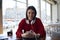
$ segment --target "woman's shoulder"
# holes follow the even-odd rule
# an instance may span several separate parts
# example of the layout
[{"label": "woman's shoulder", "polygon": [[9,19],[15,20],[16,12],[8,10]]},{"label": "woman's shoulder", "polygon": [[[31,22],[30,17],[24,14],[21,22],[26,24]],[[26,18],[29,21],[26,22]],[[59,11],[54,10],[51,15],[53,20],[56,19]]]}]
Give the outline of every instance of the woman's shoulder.
[{"label": "woman's shoulder", "polygon": [[23,18],[21,21],[22,22],[23,20],[24,22],[26,18]]},{"label": "woman's shoulder", "polygon": [[25,24],[25,18],[21,19],[20,20],[19,24]]},{"label": "woman's shoulder", "polygon": [[40,18],[36,18],[37,21],[41,21],[41,19]]}]

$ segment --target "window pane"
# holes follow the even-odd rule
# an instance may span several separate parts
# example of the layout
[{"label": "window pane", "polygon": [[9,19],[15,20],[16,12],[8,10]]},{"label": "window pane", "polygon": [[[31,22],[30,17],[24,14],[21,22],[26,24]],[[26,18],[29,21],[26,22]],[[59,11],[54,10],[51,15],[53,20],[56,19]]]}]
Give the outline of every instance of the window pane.
[{"label": "window pane", "polygon": [[[4,33],[6,33],[12,29],[15,34],[16,31],[17,30],[17,28],[20,21],[23,18],[25,17],[25,13],[26,13],[26,4],[25,3],[21,3],[20,1],[18,2],[18,1],[14,1],[14,0],[3,0],[3,31],[4,31]],[[22,1],[22,0],[21,1]]]},{"label": "window pane", "polygon": [[43,23],[47,22],[46,21],[46,10],[45,5],[45,1],[41,0],[41,18]]},{"label": "window pane", "polygon": [[29,5],[38,6],[38,1],[36,0],[28,0],[28,3]]},{"label": "window pane", "polygon": [[51,11],[50,4],[46,3],[47,8],[46,6],[47,10],[46,8],[47,18],[47,23],[50,23],[51,21]]},{"label": "window pane", "polygon": [[[11,13],[14,13],[13,9],[15,8],[15,1],[12,0],[3,0],[3,3],[2,4],[3,7],[2,8],[3,8],[3,12],[2,13],[3,13],[3,31],[4,33],[7,33],[7,31],[11,30],[13,26],[15,27],[14,25],[15,23],[12,22],[13,19],[15,17],[14,15],[16,15]],[[12,15],[11,15],[12,14]],[[13,15],[13,16],[12,16]]]},{"label": "window pane", "polygon": [[15,6],[15,1],[11,0],[3,0],[2,3],[3,11],[3,16],[5,13],[6,8],[14,8]]},{"label": "window pane", "polygon": [[51,22],[51,11],[50,4],[46,3],[45,1],[41,0],[41,18],[43,23],[46,24]]},{"label": "window pane", "polygon": [[26,10],[26,4],[18,2],[17,3],[17,12],[16,10],[17,14],[17,19],[19,20],[18,22],[18,24],[20,20],[24,18],[25,18]]},{"label": "window pane", "polygon": [[17,3],[17,7],[20,8],[26,8],[26,4],[18,2]]},{"label": "window pane", "polygon": [[16,0],[19,2],[26,3],[26,0]]}]

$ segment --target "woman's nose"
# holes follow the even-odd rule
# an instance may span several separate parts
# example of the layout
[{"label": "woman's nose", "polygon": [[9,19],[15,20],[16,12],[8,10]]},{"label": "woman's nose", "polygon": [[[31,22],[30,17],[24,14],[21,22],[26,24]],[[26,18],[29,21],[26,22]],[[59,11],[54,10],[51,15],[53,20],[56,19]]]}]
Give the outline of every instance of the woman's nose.
[{"label": "woman's nose", "polygon": [[30,12],[30,16],[33,16],[32,12],[31,14]]}]

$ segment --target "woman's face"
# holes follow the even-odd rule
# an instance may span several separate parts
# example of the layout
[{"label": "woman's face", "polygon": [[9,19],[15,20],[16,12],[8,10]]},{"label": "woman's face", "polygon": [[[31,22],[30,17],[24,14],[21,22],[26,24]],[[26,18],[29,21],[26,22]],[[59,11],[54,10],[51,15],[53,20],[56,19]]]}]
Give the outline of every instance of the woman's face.
[{"label": "woman's face", "polygon": [[35,11],[31,9],[30,8],[27,12],[28,20],[32,20],[33,19],[35,15]]}]

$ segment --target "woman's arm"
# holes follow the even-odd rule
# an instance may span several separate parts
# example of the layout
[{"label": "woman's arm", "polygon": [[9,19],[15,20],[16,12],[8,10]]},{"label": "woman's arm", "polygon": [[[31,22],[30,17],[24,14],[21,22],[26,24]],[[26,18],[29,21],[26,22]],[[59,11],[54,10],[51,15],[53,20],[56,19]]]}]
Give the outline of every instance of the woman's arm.
[{"label": "woman's arm", "polygon": [[19,23],[18,28],[16,34],[16,38],[21,38],[22,31],[24,23],[24,19]]},{"label": "woman's arm", "polygon": [[40,19],[38,22],[39,22],[38,26],[39,24],[38,31],[39,35],[40,33],[41,39],[41,40],[45,40],[46,38],[46,32],[42,23]]},{"label": "woman's arm", "polygon": [[36,33],[32,31],[33,32],[28,31],[24,33],[23,32],[22,37],[27,38],[34,38],[36,34]]},{"label": "woman's arm", "polygon": [[41,40],[46,40],[46,36],[44,37],[42,37]]}]

